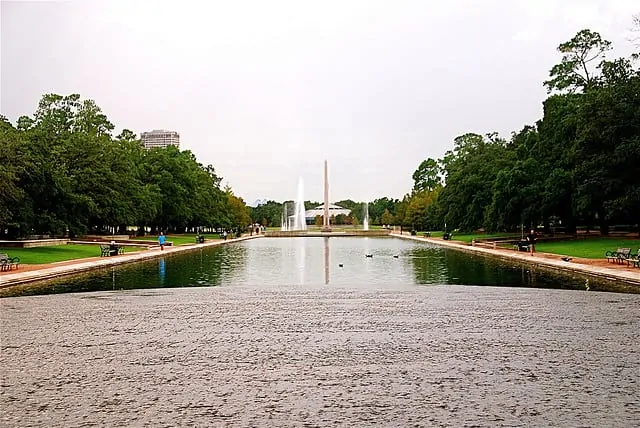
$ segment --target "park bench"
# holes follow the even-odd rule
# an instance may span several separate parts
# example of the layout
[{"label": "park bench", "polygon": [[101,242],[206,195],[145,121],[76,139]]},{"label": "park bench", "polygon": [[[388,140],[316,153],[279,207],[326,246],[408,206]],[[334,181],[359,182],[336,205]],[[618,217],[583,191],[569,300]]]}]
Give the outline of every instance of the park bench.
[{"label": "park bench", "polygon": [[529,242],[525,240],[521,240],[514,244],[514,249],[518,251],[525,252],[529,252],[530,250]]},{"label": "park bench", "polygon": [[109,250],[110,250],[110,246],[108,245],[100,245],[101,253],[101,257],[106,257],[110,255]]},{"label": "park bench", "polygon": [[628,266],[639,267],[640,267],[640,250],[639,248],[635,254],[630,254],[628,258],[626,259],[627,261]]},{"label": "park bench", "polygon": [[630,248],[619,248],[615,251],[608,251],[605,253],[605,257],[608,261],[620,264],[624,263],[624,261],[628,260],[630,256],[631,250]]},{"label": "park bench", "polygon": [[9,271],[13,269],[14,267],[18,270],[19,263],[19,259],[18,257],[14,257],[12,258],[7,255],[9,254],[4,253],[0,255],[0,271]]},{"label": "park bench", "polygon": [[124,254],[124,246],[115,244],[112,244],[108,245],[100,245],[101,253],[101,257],[115,256],[116,255],[120,254]]},{"label": "park bench", "polygon": [[195,238],[196,243],[204,243],[205,241],[205,237],[202,235],[197,235]]}]

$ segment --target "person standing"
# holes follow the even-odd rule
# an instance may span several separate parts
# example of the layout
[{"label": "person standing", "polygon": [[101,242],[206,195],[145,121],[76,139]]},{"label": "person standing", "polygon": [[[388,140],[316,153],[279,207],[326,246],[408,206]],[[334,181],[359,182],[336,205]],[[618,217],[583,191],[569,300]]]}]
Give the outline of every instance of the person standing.
[{"label": "person standing", "polygon": [[528,235],[527,234],[526,239],[528,243],[531,255],[535,254],[535,246],[537,239],[537,233],[532,229]]},{"label": "person standing", "polygon": [[158,240],[161,250],[164,250],[164,246],[166,241],[166,236],[162,233],[164,232],[160,232],[160,234],[158,238]]},{"label": "person standing", "polygon": [[228,231],[224,230],[223,235],[224,240],[226,241],[227,239],[227,232]]}]

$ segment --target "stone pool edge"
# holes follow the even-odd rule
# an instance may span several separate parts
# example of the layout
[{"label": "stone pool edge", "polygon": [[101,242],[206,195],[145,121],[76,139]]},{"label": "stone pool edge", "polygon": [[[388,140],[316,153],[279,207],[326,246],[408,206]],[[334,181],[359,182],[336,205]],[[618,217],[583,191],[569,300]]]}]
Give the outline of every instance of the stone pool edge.
[{"label": "stone pool edge", "polygon": [[508,260],[514,260],[531,265],[536,265],[550,268],[564,272],[578,273],[604,279],[615,281],[623,281],[628,284],[640,286],[640,273],[630,272],[595,266],[566,262],[559,260],[548,259],[532,257],[529,253],[515,252],[511,253],[482,247],[468,245],[453,241],[445,241],[440,239],[428,238],[391,233],[390,236],[408,240],[431,244],[463,251],[488,255]]},{"label": "stone pool edge", "polygon": [[120,255],[111,257],[95,258],[84,261],[81,259],[74,261],[68,261],[68,264],[58,265],[53,264],[49,267],[23,272],[10,273],[0,276],[0,288],[4,288],[44,280],[125,264],[133,263],[185,252],[197,250],[202,248],[229,244],[263,237],[263,235],[254,235],[224,240],[218,240],[197,244],[193,244],[171,247],[165,247],[164,252],[157,247],[144,251]]}]

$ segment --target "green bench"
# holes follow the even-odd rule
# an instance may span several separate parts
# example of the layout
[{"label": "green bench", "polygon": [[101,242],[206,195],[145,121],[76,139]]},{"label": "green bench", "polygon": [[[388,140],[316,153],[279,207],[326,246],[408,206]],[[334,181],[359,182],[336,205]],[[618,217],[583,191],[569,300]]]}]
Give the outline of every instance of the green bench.
[{"label": "green bench", "polygon": [[19,264],[19,260],[20,261],[18,257],[12,257],[14,258],[9,257],[7,253],[3,253],[1,254],[0,255],[0,271],[9,271],[13,269],[13,268],[18,269]]},{"label": "green bench", "polygon": [[605,256],[608,262],[612,262],[622,264],[626,261],[631,257],[631,248],[619,248],[615,251],[606,251]]},{"label": "green bench", "polygon": [[628,266],[639,267],[640,267],[640,250],[639,248],[635,254],[630,254],[628,258],[626,259],[627,263]]}]

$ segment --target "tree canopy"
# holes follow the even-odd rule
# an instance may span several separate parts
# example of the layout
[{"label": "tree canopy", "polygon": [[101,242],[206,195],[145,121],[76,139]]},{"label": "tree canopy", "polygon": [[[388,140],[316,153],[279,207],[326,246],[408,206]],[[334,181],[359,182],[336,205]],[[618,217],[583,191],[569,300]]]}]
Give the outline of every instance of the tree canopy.
[{"label": "tree canopy", "polygon": [[145,226],[166,231],[183,231],[188,228],[205,227],[244,227],[249,224],[248,216],[242,216],[247,207],[231,199],[220,188],[221,179],[212,165],[201,165],[189,150],[181,151],[173,146],[162,149],[145,150],[133,132],[126,129],[113,138],[114,126],[93,100],[84,100],[77,94],[66,95],[48,94],[43,96],[33,116],[21,116],[14,127],[6,118],[0,118],[0,193],[0,234],[10,237],[46,234],[74,236],[111,230],[124,231],[127,226],[139,226],[142,232]]},{"label": "tree canopy", "polygon": [[[632,58],[607,59],[606,54],[611,48],[611,43],[592,30],[581,30],[570,40],[559,45],[562,60],[550,70],[550,79],[543,83],[551,95],[543,102],[543,117],[535,124],[527,125],[507,139],[491,134],[466,133],[454,139],[453,148],[440,160],[427,159],[421,162],[413,175],[414,187],[398,207],[401,224],[417,228],[443,228],[446,222],[448,229],[507,231],[518,229],[519,225],[548,227],[559,226],[572,233],[579,224],[589,227],[597,225],[602,233],[608,233],[610,224],[638,226],[640,213],[640,73]],[[438,188],[440,173],[444,179],[442,187]]]}]

